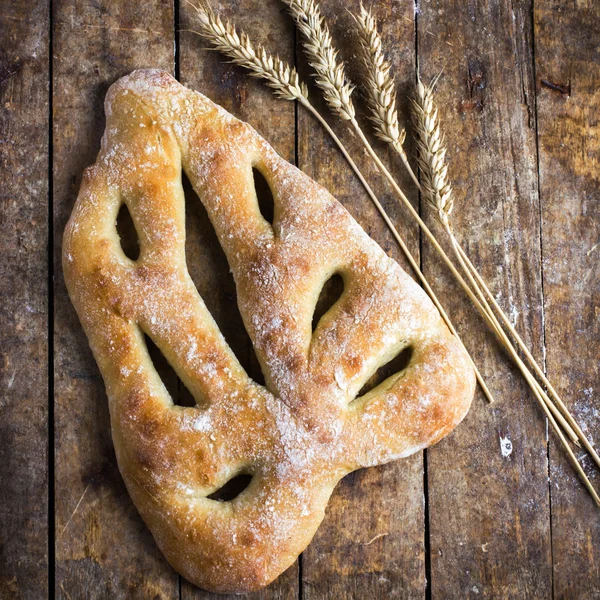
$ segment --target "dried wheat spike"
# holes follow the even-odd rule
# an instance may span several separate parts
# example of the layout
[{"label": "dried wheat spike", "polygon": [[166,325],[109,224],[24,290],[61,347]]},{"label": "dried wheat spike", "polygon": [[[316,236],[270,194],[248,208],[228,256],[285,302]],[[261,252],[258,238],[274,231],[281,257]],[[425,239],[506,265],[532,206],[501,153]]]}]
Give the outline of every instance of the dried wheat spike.
[{"label": "dried wheat spike", "polygon": [[451,232],[451,213],[453,206],[453,193],[448,177],[448,167],[445,159],[446,155],[446,149],[442,135],[440,131],[438,119],[438,110],[434,103],[432,88],[423,84],[419,78],[416,97],[412,103],[413,109],[413,122],[417,134],[418,162],[422,177],[421,182],[424,199],[432,206],[444,228]]},{"label": "dried wheat spike", "polygon": [[405,130],[399,126],[396,104],[396,95],[393,78],[390,73],[391,67],[384,56],[381,38],[377,30],[377,22],[372,13],[361,4],[360,11],[358,15],[352,15],[358,26],[362,51],[362,60],[366,75],[366,95],[371,119],[375,126],[375,133],[381,140],[389,144],[402,156],[406,158],[403,146],[406,134]]},{"label": "dried wheat spike", "polygon": [[201,0],[198,6],[188,1],[196,12],[199,31],[195,32],[209,41],[218,51],[231,58],[233,63],[244,67],[249,70],[251,76],[264,79],[273,90],[275,95],[286,100],[308,100],[308,91],[306,86],[300,79],[296,70],[277,56],[270,55],[262,46],[254,47],[246,33],[239,34],[235,27],[228,21],[223,22],[219,16],[214,13],[207,2]]},{"label": "dried wheat spike", "polygon": [[[474,376],[468,357],[420,287],[373,241],[329,193],[279,156],[250,126],[239,121],[199,93],[188,90],[163,71],[136,71],[111,86],[106,103],[107,125],[98,160],[85,173],[79,197],[65,233],[63,261],[66,283],[107,386],[113,438],[119,467],[134,502],[169,562],[192,583],[217,592],[247,592],[268,584],[295,561],[314,535],[336,483],[350,471],[404,457],[440,440],[464,417],[474,393]],[[188,274],[185,253],[185,215],[182,170],[187,174],[209,216],[234,275],[240,312],[267,382],[259,386],[246,373],[224,339]],[[196,407],[175,406],[150,359],[143,333],[156,344],[198,402]],[[134,262],[123,253],[115,223],[121,205],[127,204],[140,240],[140,255]],[[344,293],[312,330],[313,313],[324,283],[336,272],[344,279]],[[361,397],[357,394],[374,372],[408,347],[413,353],[407,366]],[[253,167],[261,172],[272,190],[275,204],[272,224],[261,215],[253,178]],[[232,500],[220,501],[213,495],[242,473],[251,478],[248,486]]]},{"label": "dried wheat spike", "polygon": [[329,30],[321,14],[317,3],[313,0],[282,0],[287,6],[298,28],[305,38],[304,47],[310,63],[316,72],[315,82],[321,88],[324,98],[332,111],[344,120],[349,121],[355,119],[355,110],[351,98],[353,87],[346,79],[344,64],[338,60],[338,53],[334,46]]}]

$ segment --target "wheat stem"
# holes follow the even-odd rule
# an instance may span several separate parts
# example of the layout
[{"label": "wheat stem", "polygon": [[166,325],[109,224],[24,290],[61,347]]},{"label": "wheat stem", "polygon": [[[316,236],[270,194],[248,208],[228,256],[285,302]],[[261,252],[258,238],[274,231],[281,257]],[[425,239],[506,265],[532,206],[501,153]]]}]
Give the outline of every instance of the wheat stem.
[{"label": "wheat stem", "polygon": [[463,256],[460,251],[458,242],[453,235],[451,239],[452,248],[459,263],[465,272],[486,313],[488,320],[497,336],[517,366],[539,402],[546,404],[554,416],[565,430],[572,442],[579,446],[580,445],[576,434],[550,399],[521,359],[494,314],[480,288],[477,284],[471,271],[467,266]]},{"label": "wheat stem", "polygon": [[578,460],[557,424],[552,414],[548,409],[545,404],[542,403],[542,407],[553,429],[559,437],[561,444],[565,449],[572,464],[597,506],[600,507],[600,498],[580,464]]},{"label": "wheat stem", "polygon": [[467,266],[483,290],[485,294],[494,307],[510,333],[513,335],[528,361],[542,382],[556,402],[566,420],[572,428],[583,445],[592,457],[595,463],[600,467],[600,458],[584,433],[554,388],[545,375],[516,330],[509,321],[505,313],[498,304],[493,295],[463,249],[457,242],[457,249],[461,254]]},{"label": "wheat stem", "polygon": [[552,427],[557,434],[562,445],[566,450],[573,465],[581,479],[596,503],[600,508],[600,499],[598,495],[558,426],[557,420],[574,443],[580,446],[575,433],[549,398],[518,355],[482,294],[480,288],[476,285],[472,274],[461,254],[460,247],[456,239],[452,236],[452,244],[458,259],[486,309],[489,320],[493,324],[493,328],[503,344],[517,365],[546,415]]}]

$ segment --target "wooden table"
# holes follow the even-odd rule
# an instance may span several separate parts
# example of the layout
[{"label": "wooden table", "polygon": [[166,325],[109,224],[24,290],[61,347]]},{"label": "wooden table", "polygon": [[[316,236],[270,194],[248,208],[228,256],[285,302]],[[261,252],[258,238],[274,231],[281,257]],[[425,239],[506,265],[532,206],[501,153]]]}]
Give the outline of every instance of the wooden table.
[{"label": "wooden table", "polygon": [[[61,272],[61,235],[76,198],[83,169],[94,161],[104,126],[102,101],[111,82],[138,67],[160,67],[254,125],[281,154],[331,190],[383,248],[405,265],[402,254],[354,176],[313,118],[293,104],[275,99],[264,87],[207,50],[193,33],[194,12],[184,1],[156,0],[11,0],[0,8],[0,232],[0,334],[0,598],[13,598],[210,598],[183,580],[165,561],[129,499],[115,462],[103,383],[67,294]],[[420,0],[380,0],[375,7],[398,82],[401,114],[405,115],[418,64],[425,81],[444,70],[436,91],[444,121],[456,197],[455,231],[538,359],[594,441],[600,429],[599,370],[600,302],[600,3],[594,0]],[[344,479],[333,494],[324,523],[299,561],[255,599],[374,598],[600,598],[600,513],[580,484],[528,390],[494,340],[349,133],[331,120],[373,183],[384,204],[456,322],[497,400],[490,407],[478,392],[465,423],[437,446],[394,464],[357,472]],[[201,206],[189,193],[187,254],[193,279],[238,356],[253,374],[257,368],[235,304],[235,290],[223,255]],[[277,0],[215,0],[214,7],[310,77],[292,22]],[[352,59],[357,42],[344,7],[358,8],[358,1],[322,0],[344,58]],[[380,148],[416,205],[419,199],[394,158]],[[509,439],[513,452],[501,452],[501,440]],[[585,463],[597,486],[600,477]]]}]

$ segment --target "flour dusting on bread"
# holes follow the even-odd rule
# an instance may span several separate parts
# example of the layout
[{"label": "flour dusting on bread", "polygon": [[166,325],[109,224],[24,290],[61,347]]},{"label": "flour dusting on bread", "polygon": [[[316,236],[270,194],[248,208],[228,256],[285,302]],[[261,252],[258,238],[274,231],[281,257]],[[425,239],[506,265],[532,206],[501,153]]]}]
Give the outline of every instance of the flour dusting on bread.
[{"label": "flour dusting on bread", "polygon": [[[327,501],[339,479],[352,470],[401,458],[438,441],[456,426],[467,412],[474,390],[474,375],[467,357],[424,292],[366,233],[328,192],[278,155],[259,134],[199,93],[185,88],[165,72],[136,71],[110,87],[105,106],[107,123],[97,163],[88,169],[64,239],[64,270],[69,291],[107,386],[114,443],[120,469],[134,502],[168,560],[185,577],[203,588],[223,592],[247,592],[268,584],[295,561],[311,539],[324,516]],[[228,345],[190,278],[185,259],[185,215],[182,170],[187,174],[207,212],[234,275],[240,312],[265,376],[264,387],[249,378]],[[196,407],[176,406],[150,360],[144,334],[157,345],[196,400]],[[122,251],[115,224],[121,204],[126,203],[140,239],[140,257],[133,262]],[[359,398],[359,391],[377,369],[409,346],[413,352],[408,366]],[[343,294],[312,330],[313,311],[324,282],[337,273],[344,281]],[[260,171],[273,193],[276,214],[271,224],[260,213],[252,169]],[[248,486],[230,500],[209,497],[236,477],[251,478]]]}]

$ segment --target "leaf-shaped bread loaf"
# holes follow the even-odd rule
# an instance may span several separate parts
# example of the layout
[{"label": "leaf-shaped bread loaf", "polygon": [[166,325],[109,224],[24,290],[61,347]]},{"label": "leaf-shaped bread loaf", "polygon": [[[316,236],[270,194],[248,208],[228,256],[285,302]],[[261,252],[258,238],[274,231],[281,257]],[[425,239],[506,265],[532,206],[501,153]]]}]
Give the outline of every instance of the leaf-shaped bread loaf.
[{"label": "leaf-shaped bread loaf", "polygon": [[[374,242],[328,192],[283,159],[252,129],[203,96],[184,87],[165,72],[144,69],[121,79],[110,88],[106,101],[106,128],[97,162],[85,171],[82,187],[64,237],[64,272],[70,294],[104,378],[110,406],[112,433],[119,467],[134,502],[169,562],[185,577],[202,588],[223,592],[244,592],[265,586],[292,564],[314,535],[336,483],[350,471],[404,457],[436,442],[454,428],[467,413],[474,391],[474,375],[468,358],[420,287]],[[248,376],[228,346],[189,276],[185,256],[185,215],[182,168],[187,175],[207,211],[234,275],[240,312],[264,374],[266,386],[258,385]],[[196,407],[175,406],[150,360],[144,334],[156,344],[196,399]],[[133,262],[123,253],[115,223],[121,204],[126,203],[141,241],[139,258]],[[345,291],[312,331],[313,312],[323,284],[334,274],[342,276]],[[362,396],[356,395],[373,373],[408,346],[413,350],[408,366]],[[272,225],[260,215],[252,168],[260,170],[274,194],[274,217]],[[248,486],[235,498],[226,502],[208,497],[242,472],[252,477]]]}]

